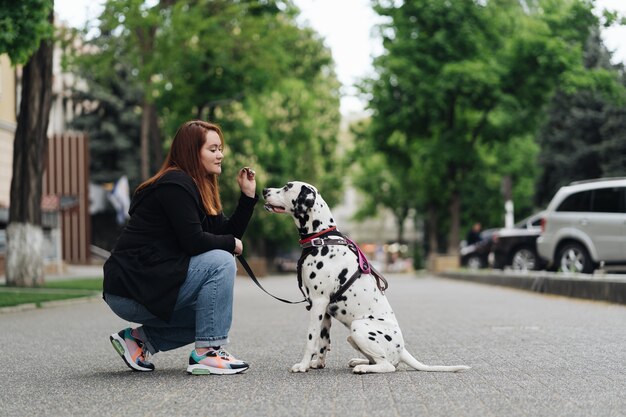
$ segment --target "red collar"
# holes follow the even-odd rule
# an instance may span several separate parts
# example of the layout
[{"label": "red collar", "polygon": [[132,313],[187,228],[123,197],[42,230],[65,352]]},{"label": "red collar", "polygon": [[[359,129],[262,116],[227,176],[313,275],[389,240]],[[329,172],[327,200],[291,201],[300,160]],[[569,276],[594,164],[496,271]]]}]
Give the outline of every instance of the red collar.
[{"label": "red collar", "polygon": [[336,229],[336,226],[334,226],[329,228],[315,234],[307,238],[299,240],[299,242],[301,245],[308,242],[312,241],[314,239],[319,237]]}]

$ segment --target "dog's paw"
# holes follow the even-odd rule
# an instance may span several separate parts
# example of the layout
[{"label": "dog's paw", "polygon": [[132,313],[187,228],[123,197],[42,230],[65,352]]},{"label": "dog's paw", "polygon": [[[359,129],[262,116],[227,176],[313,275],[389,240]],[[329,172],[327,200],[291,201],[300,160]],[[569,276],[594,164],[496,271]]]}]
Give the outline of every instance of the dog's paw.
[{"label": "dog's paw", "polygon": [[291,372],[294,373],[300,373],[307,372],[309,367],[305,364],[301,363],[296,363],[298,364],[293,365],[291,369]]},{"label": "dog's paw", "polygon": [[359,365],[365,365],[369,364],[369,360],[361,358],[353,358],[355,359],[351,359],[348,363],[349,368],[353,368]]},{"label": "dog's paw", "polygon": [[369,365],[359,364],[361,365],[358,365],[354,366],[353,371],[353,373],[358,374],[364,374],[368,373],[368,371]]},{"label": "dog's paw", "polygon": [[321,358],[316,358],[310,362],[309,367],[312,369],[321,369],[325,368],[325,359]]}]

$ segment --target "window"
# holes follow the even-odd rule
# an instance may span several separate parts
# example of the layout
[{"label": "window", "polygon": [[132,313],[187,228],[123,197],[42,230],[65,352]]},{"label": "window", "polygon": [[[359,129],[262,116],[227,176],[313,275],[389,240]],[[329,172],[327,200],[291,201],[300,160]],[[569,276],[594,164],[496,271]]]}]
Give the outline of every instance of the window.
[{"label": "window", "polygon": [[595,212],[612,213],[620,213],[624,212],[624,187],[614,187],[612,188],[606,188],[594,190],[593,194],[592,207],[591,211]]},{"label": "window", "polygon": [[559,206],[555,211],[568,212],[581,212],[590,211],[591,205],[591,200],[592,190],[588,191],[584,191],[572,194],[565,199]]}]

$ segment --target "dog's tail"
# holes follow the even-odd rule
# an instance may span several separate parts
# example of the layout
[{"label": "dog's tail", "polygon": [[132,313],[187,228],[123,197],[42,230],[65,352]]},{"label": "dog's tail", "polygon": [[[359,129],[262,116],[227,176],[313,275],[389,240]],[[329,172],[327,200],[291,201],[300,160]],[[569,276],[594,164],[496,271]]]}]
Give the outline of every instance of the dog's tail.
[{"label": "dog's tail", "polygon": [[438,372],[456,372],[470,369],[470,367],[465,365],[445,366],[438,365],[436,366],[427,365],[420,362],[415,358],[404,348],[400,356],[400,360],[405,363],[409,366],[419,371]]}]

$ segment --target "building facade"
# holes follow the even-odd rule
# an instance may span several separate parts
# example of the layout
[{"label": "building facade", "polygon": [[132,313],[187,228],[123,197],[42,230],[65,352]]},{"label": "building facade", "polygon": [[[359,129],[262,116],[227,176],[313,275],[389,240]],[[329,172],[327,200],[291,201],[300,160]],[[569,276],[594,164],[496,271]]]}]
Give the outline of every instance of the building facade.
[{"label": "building facade", "polygon": [[11,176],[12,176],[13,146],[14,137],[16,126],[16,107],[17,103],[16,96],[16,74],[7,55],[0,55],[0,209],[9,207]]}]

